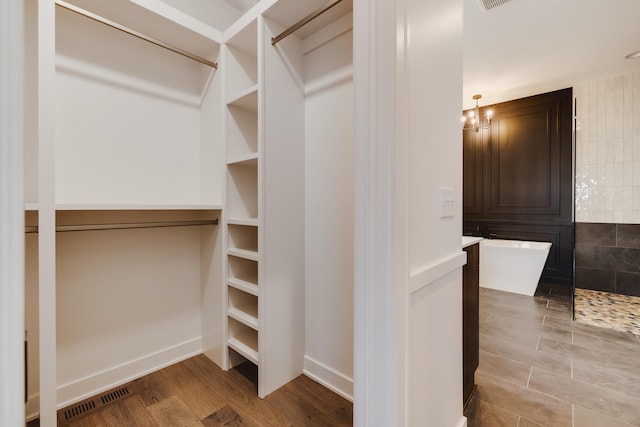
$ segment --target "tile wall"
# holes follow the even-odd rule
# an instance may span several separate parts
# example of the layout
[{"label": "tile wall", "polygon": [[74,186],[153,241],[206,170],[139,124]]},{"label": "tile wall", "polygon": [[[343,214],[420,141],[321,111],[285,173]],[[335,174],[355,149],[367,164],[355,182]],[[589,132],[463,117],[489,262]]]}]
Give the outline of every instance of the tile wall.
[{"label": "tile wall", "polygon": [[576,256],[575,281],[578,288],[609,292],[626,295],[640,296],[640,224],[586,223],[576,223]]},{"label": "tile wall", "polygon": [[588,82],[574,87],[574,95],[577,101],[576,121],[576,209],[575,214],[576,222],[609,223],[640,223],[640,73],[634,73]]},{"label": "tile wall", "polygon": [[640,295],[640,218],[640,73],[632,73],[587,82],[573,87],[576,100],[576,147],[575,218],[576,260],[575,287],[631,295]]}]

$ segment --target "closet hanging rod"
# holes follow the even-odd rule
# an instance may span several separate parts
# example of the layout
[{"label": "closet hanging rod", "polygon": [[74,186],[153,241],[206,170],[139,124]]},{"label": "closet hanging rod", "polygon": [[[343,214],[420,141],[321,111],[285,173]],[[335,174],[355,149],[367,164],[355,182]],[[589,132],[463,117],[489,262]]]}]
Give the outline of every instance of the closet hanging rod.
[{"label": "closet hanging rod", "polygon": [[274,37],[272,37],[271,41],[272,47],[280,41],[315,19],[335,6],[344,0],[337,0],[332,3],[316,11],[305,17],[278,35]]},{"label": "closet hanging rod", "polygon": [[55,0],[55,4],[58,6],[98,22],[128,34],[156,45],[193,60],[216,69],[218,68],[218,63],[210,61],[177,47],[168,44],[146,35],[114,22],[93,13],[61,0]]},{"label": "closet hanging rod", "polygon": [[[60,225],[56,226],[56,232],[96,231],[101,230],[139,229],[150,228],[163,228],[189,226],[216,225],[218,224],[218,219],[211,220],[198,220],[176,221],[154,222],[126,223],[92,224]],[[38,226],[25,226],[25,233],[38,233]]]}]

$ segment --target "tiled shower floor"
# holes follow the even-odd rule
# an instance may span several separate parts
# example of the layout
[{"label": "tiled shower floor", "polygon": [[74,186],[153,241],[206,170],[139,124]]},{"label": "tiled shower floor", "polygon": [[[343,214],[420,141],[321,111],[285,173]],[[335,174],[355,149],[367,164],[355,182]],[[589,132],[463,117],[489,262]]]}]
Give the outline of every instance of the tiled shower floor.
[{"label": "tiled shower floor", "polygon": [[574,305],[575,309],[575,321],[581,323],[604,327],[625,332],[631,332],[640,336],[640,297],[627,296],[603,292],[580,289],[575,289]]}]

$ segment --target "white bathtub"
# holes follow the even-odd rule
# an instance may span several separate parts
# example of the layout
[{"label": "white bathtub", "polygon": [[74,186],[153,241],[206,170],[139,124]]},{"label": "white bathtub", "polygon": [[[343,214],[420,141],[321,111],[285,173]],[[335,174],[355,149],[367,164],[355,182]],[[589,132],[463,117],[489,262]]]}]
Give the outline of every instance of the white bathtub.
[{"label": "white bathtub", "polygon": [[526,295],[533,296],[542,273],[551,245],[547,242],[538,242],[492,239],[485,239],[480,242],[480,266],[479,283],[480,287],[493,289]]}]

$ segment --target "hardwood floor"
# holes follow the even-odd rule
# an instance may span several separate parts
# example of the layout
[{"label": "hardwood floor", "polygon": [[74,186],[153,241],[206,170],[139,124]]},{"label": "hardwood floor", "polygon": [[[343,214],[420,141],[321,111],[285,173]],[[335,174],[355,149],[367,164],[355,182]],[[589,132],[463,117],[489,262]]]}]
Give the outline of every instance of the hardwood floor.
[{"label": "hardwood floor", "polygon": [[[476,374],[477,391],[465,411],[469,427],[534,427],[538,426],[581,427],[640,427],[640,336],[573,322],[571,318],[571,297],[568,291],[541,285],[535,298],[480,288],[480,365]],[[95,426],[176,426],[198,427],[231,426],[352,426],[353,407],[351,403],[304,376],[298,378],[262,400],[258,398],[255,383],[255,370],[248,364],[225,373],[202,355],[161,370],[135,381],[131,395],[71,421],[65,425],[76,427]]]},{"label": "hardwood floor", "polygon": [[133,382],[131,386],[132,392],[127,396],[94,411],[80,416],[67,422],[59,422],[59,426],[81,427],[110,426],[198,427],[239,426],[259,427],[270,426],[351,426],[353,414],[352,403],[334,393],[305,376],[297,378],[263,399],[258,399],[255,379],[256,373],[255,367],[249,364],[224,372],[204,356],[200,355],[151,374]]},{"label": "hardwood floor", "polygon": [[476,374],[477,392],[464,413],[468,418],[468,427],[526,427],[545,426],[588,427],[621,427],[640,426],[640,337],[633,334],[572,322],[571,317],[571,290],[548,286],[540,286],[535,298],[481,288],[480,295],[480,364]]}]

